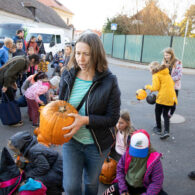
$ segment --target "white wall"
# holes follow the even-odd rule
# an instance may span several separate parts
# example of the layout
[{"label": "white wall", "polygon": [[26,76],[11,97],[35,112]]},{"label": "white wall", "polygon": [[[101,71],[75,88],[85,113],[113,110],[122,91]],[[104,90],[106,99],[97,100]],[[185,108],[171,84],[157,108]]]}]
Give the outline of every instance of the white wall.
[{"label": "white wall", "polygon": [[71,40],[72,40],[72,29],[67,29],[59,27],[45,23],[39,22],[41,23],[39,23],[27,18],[13,14],[3,11],[0,10],[0,23],[23,23],[32,24],[34,27],[34,25],[38,27],[47,28],[51,28],[60,29],[64,30],[67,37]]}]

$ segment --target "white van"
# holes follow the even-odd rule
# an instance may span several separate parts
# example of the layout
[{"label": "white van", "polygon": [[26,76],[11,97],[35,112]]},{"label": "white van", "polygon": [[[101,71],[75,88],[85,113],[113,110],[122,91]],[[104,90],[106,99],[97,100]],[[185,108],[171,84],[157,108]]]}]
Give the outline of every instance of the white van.
[{"label": "white van", "polygon": [[40,36],[41,34],[44,45],[46,53],[46,59],[50,61],[52,61],[54,55],[59,51],[63,51],[66,43],[71,41],[68,38],[65,33],[62,29],[44,28],[29,28],[27,34],[26,41],[29,41],[32,35],[33,36],[38,37],[39,34]]}]

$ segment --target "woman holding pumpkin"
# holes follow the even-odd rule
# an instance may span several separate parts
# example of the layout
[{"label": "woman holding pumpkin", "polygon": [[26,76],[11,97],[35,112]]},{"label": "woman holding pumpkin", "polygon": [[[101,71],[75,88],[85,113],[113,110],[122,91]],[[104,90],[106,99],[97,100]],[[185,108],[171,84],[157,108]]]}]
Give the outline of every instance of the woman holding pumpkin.
[{"label": "woman holding pumpkin", "polygon": [[62,128],[65,130],[68,129],[72,129],[70,133],[66,134],[65,137],[72,137],[71,140],[63,145],[63,185],[66,195],[82,195],[82,174],[84,173],[85,194],[97,195],[98,189],[98,180],[102,165],[114,141],[114,133],[113,128],[116,124],[119,118],[120,106],[120,92],[116,77],[109,71],[104,49],[100,39],[96,34],[90,33],[84,33],[77,41],[75,47],[74,52],[69,64],[69,69],[64,71],[61,78],[59,98],[72,104],[79,112],[79,114],[69,114],[75,118],[74,123],[70,126]]}]

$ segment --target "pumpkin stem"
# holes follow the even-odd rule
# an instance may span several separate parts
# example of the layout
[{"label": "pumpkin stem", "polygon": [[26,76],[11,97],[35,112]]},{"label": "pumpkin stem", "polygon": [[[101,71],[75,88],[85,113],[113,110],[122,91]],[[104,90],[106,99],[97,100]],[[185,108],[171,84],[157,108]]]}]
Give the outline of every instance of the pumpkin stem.
[{"label": "pumpkin stem", "polygon": [[63,112],[62,113],[66,112],[66,106],[60,106],[59,108],[59,112]]}]

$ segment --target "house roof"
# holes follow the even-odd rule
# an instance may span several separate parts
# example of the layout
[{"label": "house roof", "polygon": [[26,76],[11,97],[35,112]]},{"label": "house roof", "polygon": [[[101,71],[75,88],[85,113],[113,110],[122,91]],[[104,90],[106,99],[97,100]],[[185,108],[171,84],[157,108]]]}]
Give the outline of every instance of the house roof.
[{"label": "house roof", "polygon": [[[56,26],[64,28],[68,28],[68,27],[64,21],[61,18],[52,8],[48,7],[41,3],[36,0],[0,0],[0,10],[14,14],[24,17],[41,22]],[[35,17],[33,15],[31,11],[27,8],[22,5],[27,4],[31,5],[36,8]]]},{"label": "house roof", "polygon": [[69,13],[73,15],[73,12],[72,12],[62,4],[58,1],[56,0],[37,0],[47,6],[54,8],[56,8]]},{"label": "house roof", "polygon": [[146,17],[147,17],[148,13],[148,12],[152,12],[151,13],[155,11],[156,12],[158,12],[158,15],[164,18],[165,20],[165,17],[167,21],[171,22],[171,19],[160,9],[156,6],[155,2],[152,2],[150,3],[145,7],[137,13],[131,17],[131,19],[142,20]]}]

